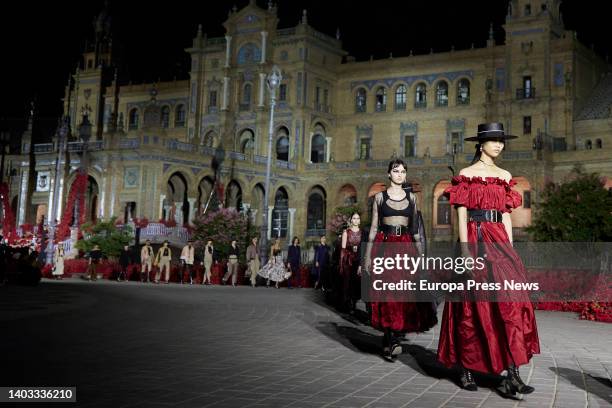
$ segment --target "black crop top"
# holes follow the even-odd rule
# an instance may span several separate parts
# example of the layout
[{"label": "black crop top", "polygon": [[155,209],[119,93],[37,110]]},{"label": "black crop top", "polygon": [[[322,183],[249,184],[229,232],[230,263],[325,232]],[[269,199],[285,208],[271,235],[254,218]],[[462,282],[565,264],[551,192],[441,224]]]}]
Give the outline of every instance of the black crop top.
[{"label": "black crop top", "polygon": [[[386,217],[400,216],[407,217],[411,218],[413,214],[413,206],[409,199],[408,192],[403,200],[394,200],[389,197],[386,190],[382,191],[383,199],[381,204],[379,216],[383,218]],[[403,202],[405,202],[405,207],[401,209],[396,209],[391,207],[386,201],[390,201],[398,204],[398,206],[402,206]]]}]

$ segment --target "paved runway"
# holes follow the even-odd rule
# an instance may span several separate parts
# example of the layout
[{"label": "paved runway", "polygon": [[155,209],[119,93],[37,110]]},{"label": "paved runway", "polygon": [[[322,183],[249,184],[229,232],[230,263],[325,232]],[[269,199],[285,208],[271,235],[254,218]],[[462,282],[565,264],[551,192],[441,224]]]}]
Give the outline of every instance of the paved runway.
[{"label": "paved runway", "polygon": [[439,327],[425,334],[409,335],[403,346],[404,354],[394,363],[385,362],[380,356],[381,335],[354,317],[338,314],[324,303],[320,292],[309,289],[295,289],[145,284],[107,281],[89,282],[76,279],[61,281],[43,280],[38,287],[0,286],[0,386],[76,386],[78,403],[74,404],[34,404],[30,406],[127,407],[289,407],[294,408],[317,407],[597,407],[612,406],[612,324],[580,321],[575,314],[555,312],[536,312],[543,352],[520,370],[523,378],[536,387],[536,392],[518,401],[504,400],[488,387],[495,379],[481,378],[479,392],[462,391],[448,376],[452,373],[434,364]]}]

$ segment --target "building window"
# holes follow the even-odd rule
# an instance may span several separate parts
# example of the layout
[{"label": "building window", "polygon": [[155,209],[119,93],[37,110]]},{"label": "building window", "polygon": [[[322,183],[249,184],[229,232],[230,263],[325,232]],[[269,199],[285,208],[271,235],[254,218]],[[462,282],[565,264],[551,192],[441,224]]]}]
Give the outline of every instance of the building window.
[{"label": "building window", "polygon": [[400,85],[396,88],[395,95],[395,110],[398,111],[402,111],[406,109],[406,102],[407,90],[405,85]]},{"label": "building window", "polygon": [[449,199],[446,195],[442,194],[437,200],[437,225],[442,226],[451,226],[451,208]]},{"label": "building window", "polygon": [[288,195],[284,188],[280,188],[276,193],[274,203],[274,208],[272,212],[272,219],[271,221],[272,237],[279,238],[283,238],[287,236],[288,226]]},{"label": "building window", "polygon": [[163,128],[167,128],[169,127],[170,117],[170,109],[168,106],[164,106],[161,110],[161,127]]},{"label": "building window", "polygon": [[522,81],[523,87],[519,89],[517,89],[517,99],[531,99],[535,97],[535,89],[532,82],[531,76],[524,76]]},{"label": "building window", "polygon": [[458,84],[457,89],[457,104],[460,105],[468,105],[470,101],[470,84],[469,80],[465,79],[461,79]]},{"label": "building window", "polygon": [[441,81],[437,84],[436,89],[436,106],[447,106],[448,104],[448,85],[445,81]]},{"label": "building window", "polygon": [[360,113],[361,112],[366,112],[366,108],[367,94],[366,90],[363,88],[357,89],[355,101],[356,107],[356,112]]},{"label": "building window", "polygon": [[328,89],[324,89],[323,94],[323,109],[325,112],[329,112],[329,91]]},{"label": "building window", "polygon": [[531,134],[531,126],[532,128],[531,116],[524,116],[523,119],[523,133],[524,135],[528,135]]},{"label": "building window", "polygon": [[326,140],[324,136],[320,134],[316,134],[312,139],[311,148],[311,163],[321,163],[325,161],[326,147]]},{"label": "building window", "polygon": [[203,145],[206,147],[213,148],[215,143],[215,132],[213,131],[209,131],[209,132],[205,134],[203,141]]},{"label": "building window", "polygon": [[317,86],[315,89],[315,108],[317,111],[321,111],[321,105],[320,100],[321,88]]},{"label": "building window", "polygon": [[210,91],[209,94],[209,101],[208,106],[211,107],[217,107],[217,91]]},{"label": "building window", "polygon": [[139,123],[139,113],[137,108],[133,108],[129,113],[128,118],[128,128],[129,130],[133,130],[138,129]]},{"label": "building window", "polygon": [[405,135],[404,138],[404,157],[416,157],[416,149],[415,136],[413,135]]},{"label": "building window", "polygon": [[371,139],[369,138],[361,138],[360,140],[359,159],[362,160],[369,160],[370,158],[371,144]]},{"label": "building window", "polygon": [[523,203],[522,207],[526,209],[530,209],[531,207],[531,191],[529,190],[525,190],[523,193]]},{"label": "building window", "polygon": [[281,84],[279,88],[279,101],[281,101],[282,102],[287,100],[287,85],[285,84]]},{"label": "building window", "polygon": [[585,149],[590,150],[592,149],[592,141],[589,139],[587,139],[585,143]]},{"label": "building window", "polygon": [[92,59],[88,59],[88,69],[92,69],[93,67],[93,61]]},{"label": "building window", "polygon": [[524,15],[526,16],[530,16],[531,14],[531,6],[530,4],[526,4],[524,8]]},{"label": "building window", "polygon": [[463,132],[452,132],[451,135],[451,143],[449,147],[449,149],[450,153],[454,154],[463,152]]},{"label": "building window", "polygon": [[604,147],[603,146],[602,139],[596,139],[596,144],[595,142],[596,148],[600,149]]},{"label": "building window", "polygon": [[325,230],[325,205],[326,207],[325,198],[325,192],[321,189],[317,187],[311,191],[308,197],[307,210],[307,230]]},{"label": "building window", "polygon": [[240,140],[240,152],[244,154],[249,154],[253,151],[255,144],[255,137],[253,131],[249,129],[245,129],[245,130],[241,132],[239,142]]},{"label": "building window", "polygon": [[415,108],[422,108],[426,107],[427,103],[426,98],[426,86],[424,83],[420,83],[416,86],[415,99]]},{"label": "building window", "polygon": [[250,110],[251,101],[252,93],[252,86],[249,82],[243,86],[242,100],[239,107],[239,110],[242,111]]},{"label": "building window", "polygon": [[276,159],[283,161],[288,161],[289,155],[289,142],[288,133],[287,129],[283,127],[279,130],[277,138],[276,149]]},{"label": "building window", "polygon": [[375,108],[377,112],[383,112],[386,110],[387,94],[386,88],[382,87],[379,87],[376,91],[376,104]]},{"label": "building window", "polygon": [[175,127],[184,127],[185,125],[185,120],[186,116],[185,105],[181,104],[177,106],[175,113]]}]

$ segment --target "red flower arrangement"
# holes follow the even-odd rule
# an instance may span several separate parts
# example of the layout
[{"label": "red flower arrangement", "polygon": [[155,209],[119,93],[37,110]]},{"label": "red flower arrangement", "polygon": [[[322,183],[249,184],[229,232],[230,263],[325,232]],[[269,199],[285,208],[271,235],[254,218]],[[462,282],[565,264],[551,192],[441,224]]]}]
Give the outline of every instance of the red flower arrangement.
[{"label": "red flower arrangement", "polygon": [[140,228],[145,228],[148,226],[149,222],[149,220],[145,217],[141,218],[134,218],[133,221],[135,225],[135,227]]}]

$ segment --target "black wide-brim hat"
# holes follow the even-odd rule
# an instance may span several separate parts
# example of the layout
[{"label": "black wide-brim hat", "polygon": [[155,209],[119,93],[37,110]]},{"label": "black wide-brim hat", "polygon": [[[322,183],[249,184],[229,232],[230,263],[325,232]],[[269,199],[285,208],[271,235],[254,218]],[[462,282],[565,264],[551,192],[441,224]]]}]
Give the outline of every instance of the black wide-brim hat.
[{"label": "black wide-brim hat", "polygon": [[474,141],[483,142],[489,140],[505,140],[514,139],[519,136],[505,134],[503,124],[498,122],[494,122],[492,123],[478,124],[478,129],[477,136],[470,137],[463,140],[468,141]]}]

